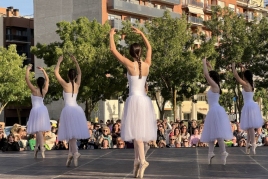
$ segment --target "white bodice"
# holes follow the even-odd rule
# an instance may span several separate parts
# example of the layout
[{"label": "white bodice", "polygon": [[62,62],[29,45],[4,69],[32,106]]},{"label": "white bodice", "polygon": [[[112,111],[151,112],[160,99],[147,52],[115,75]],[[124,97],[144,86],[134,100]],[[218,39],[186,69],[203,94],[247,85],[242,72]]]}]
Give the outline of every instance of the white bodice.
[{"label": "white bodice", "polygon": [[212,89],[208,90],[207,95],[208,102],[209,106],[214,105],[219,105],[218,101],[219,101],[220,94],[219,93],[215,93],[210,90]]},{"label": "white bodice", "polygon": [[38,96],[35,96],[31,94],[32,107],[35,107],[44,106],[43,102],[43,98]]},{"label": "white bodice", "polygon": [[141,80],[140,78],[139,80],[139,76],[132,76],[127,73],[127,76],[129,84],[129,96],[134,95],[146,95],[145,88],[145,84],[147,77],[148,76],[142,76]]},{"label": "white bodice", "polygon": [[63,91],[63,94],[65,105],[72,106],[76,106],[77,104],[76,100],[77,98],[77,94],[75,93],[71,94],[73,93],[67,93]]},{"label": "white bodice", "polygon": [[242,93],[244,101],[244,103],[251,102],[255,102],[253,100],[254,92],[246,92],[243,88]]}]

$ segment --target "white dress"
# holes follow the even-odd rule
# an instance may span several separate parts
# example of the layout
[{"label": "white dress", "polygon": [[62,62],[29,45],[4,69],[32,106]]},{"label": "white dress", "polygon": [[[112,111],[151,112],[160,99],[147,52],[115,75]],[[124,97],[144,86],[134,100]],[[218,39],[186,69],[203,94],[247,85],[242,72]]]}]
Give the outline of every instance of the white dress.
[{"label": "white dress", "polygon": [[221,94],[212,92],[211,89],[207,92],[207,97],[209,106],[209,110],[205,119],[204,129],[203,130],[200,141],[203,142],[210,142],[215,141],[215,139],[219,138],[223,139],[228,140],[232,139],[233,135],[231,128],[231,125],[228,117],[223,107],[219,105],[218,101]]},{"label": "white dress", "polygon": [[250,128],[258,128],[262,126],[264,122],[262,118],[261,112],[260,108],[257,103],[254,102],[253,99],[254,92],[247,92],[243,90],[242,91],[244,101],[244,105],[241,112],[241,120],[240,125],[241,129],[246,130]]},{"label": "white dress", "polygon": [[123,118],[122,119],[121,132],[121,136],[124,141],[130,141],[134,139],[146,142],[153,140],[156,140],[157,136],[157,127],[155,111],[153,107],[151,99],[146,95],[145,90],[145,84],[147,76],[142,76],[141,80],[138,76],[132,76],[127,73],[128,80],[129,84],[129,96],[126,101],[124,108]]},{"label": "white dress", "polygon": [[29,134],[33,134],[37,132],[39,132],[50,131],[51,129],[50,120],[48,111],[46,107],[43,103],[43,98],[38,96],[35,96],[31,94],[32,108],[30,112],[30,115],[27,124],[27,133]]},{"label": "white dress", "polygon": [[65,105],[63,109],[62,110],[60,117],[58,135],[58,140],[60,141],[64,140],[77,139],[86,139],[90,137],[89,135],[89,131],[87,126],[87,122],[84,111],[83,110],[76,102],[77,94],[74,93],[72,98],[72,93],[67,93],[63,92],[63,94]]}]

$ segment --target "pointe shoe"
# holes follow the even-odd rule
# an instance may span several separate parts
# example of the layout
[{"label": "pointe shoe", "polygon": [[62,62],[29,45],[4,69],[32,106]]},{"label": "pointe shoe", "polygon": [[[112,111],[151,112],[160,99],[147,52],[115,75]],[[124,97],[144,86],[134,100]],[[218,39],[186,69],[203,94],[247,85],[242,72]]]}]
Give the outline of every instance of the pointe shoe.
[{"label": "pointe shoe", "polygon": [[37,154],[39,149],[37,148],[35,148],[34,151],[34,158],[37,158]]},{"label": "pointe shoe", "polygon": [[250,150],[251,146],[248,142],[246,145],[246,154],[250,155],[248,154],[250,154]]},{"label": "pointe shoe", "polygon": [[82,155],[80,153],[76,152],[73,157],[74,161],[74,166],[76,166],[77,168],[78,164],[78,158]]},{"label": "pointe shoe", "polygon": [[43,147],[40,149],[41,151],[42,158],[45,158],[45,147]]},{"label": "pointe shoe", "polygon": [[210,165],[212,162],[212,160],[215,156],[215,154],[213,153],[209,153],[208,156],[208,164]]},{"label": "pointe shoe", "polygon": [[139,175],[139,171],[140,163],[139,161],[135,161],[134,164],[133,174],[136,179]]},{"label": "pointe shoe", "polygon": [[224,166],[226,163],[226,158],[227,158],[229,154],[225,151],[226,152],[224,152],[221,154],[221,158]]},{"label": "pointe shoe", "polygon": [[146,161],[142,164],[140,164],[139,171],[139,178],[143,178],[145,170],[149,165],[150,164]]},{"label": "pointe shoe", "polygon": [[256,150],[257,144],[253,144],[252,147],[252,151],[254,155],[256,154]]},{"label": "pointe shoe", "polygon": [[67,159],[66,166],[69,167],[73,158],[73,155],[69,153]]}]

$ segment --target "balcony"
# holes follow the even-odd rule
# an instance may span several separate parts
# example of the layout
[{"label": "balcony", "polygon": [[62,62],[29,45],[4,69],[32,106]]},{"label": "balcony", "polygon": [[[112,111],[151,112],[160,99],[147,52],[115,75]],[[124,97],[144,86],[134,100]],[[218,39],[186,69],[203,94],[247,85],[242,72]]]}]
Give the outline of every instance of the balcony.
[{"label": "balcony", "polygon": [[171,5],[179,5],[180,4],[180,0],[151,0],[151,2],[158,2]]},{"label": "balcony", "polygon": [[250,0],[237,0],[236,2],[238,3],[236,4],[244,7],[247,7],[248,4],[250,4]]},{"label": "balcony", "polygon": [[195,7],[199,8],[203,8],[204,6],[203,2],[198,2],[195,0],[183,0],[182,3],[182,7],[194,6]]},{"label": "balcony", "polygon": [[[165,11],[165,9],[161,9],[150,7],[144,6],[137,4],[132,3],[125,0],[109,0],[108,3],[108,9],[111,10],[119,12],[124,12],[130,14],[131,14],[148,17],[162,17]],[[180,18],[181,16],[182,15],[178,13],[170,12],[171,17],[174,18]]]},{"label": "balcony", "polygon": [[20,41],[27,42],[27,36],[21,36],[8,34],[6,36],[6,41]]},{"label": "balcony", "polygon": [[192,23],[194,25],[203,25],[203,19],[199,17],[189,16],[188,17],[188,22]]}]

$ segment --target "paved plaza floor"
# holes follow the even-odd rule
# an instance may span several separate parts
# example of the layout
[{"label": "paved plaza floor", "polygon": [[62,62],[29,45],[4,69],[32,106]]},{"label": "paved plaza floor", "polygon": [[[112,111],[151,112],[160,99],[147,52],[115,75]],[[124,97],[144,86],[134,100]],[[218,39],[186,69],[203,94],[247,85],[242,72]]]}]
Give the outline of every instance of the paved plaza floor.
[{"label": "paved plaza floor", "polygon": [[[74,168],[73,164],[69,167],[65,166],[68,151],[46,151],[46,159],[34,159],[32,151],[0,153],[0,178],[15,178],[26,179],[30,178],[43,179],[47,178],[68,179],[78,179],[83,178],[96,179],[100,178],[108,179],[133,178],[132,172],[133,164],[133,149],[110,149],[106,150],[79,150],[82,155],[79,160],[79,166]],[[245,155],[244,148],[226,148],[230,155],[227,159],[227,163],[224,167],[221,163],[219,152],[219,148],[215,148],[216,157],[214,158],[212,166],[207,164],[207,153],[208,148],[190,148],[168,149],[150,149],[147,154],[147,160],[150,164],[145,173],[144,178],[181,179],[221,179],[225,178],[232,179],[247,179],[251,178],[258,179],[268,179],[268,147],[258,147],[256,155]],[[41,157],[39,152],[39,157]]]}]

